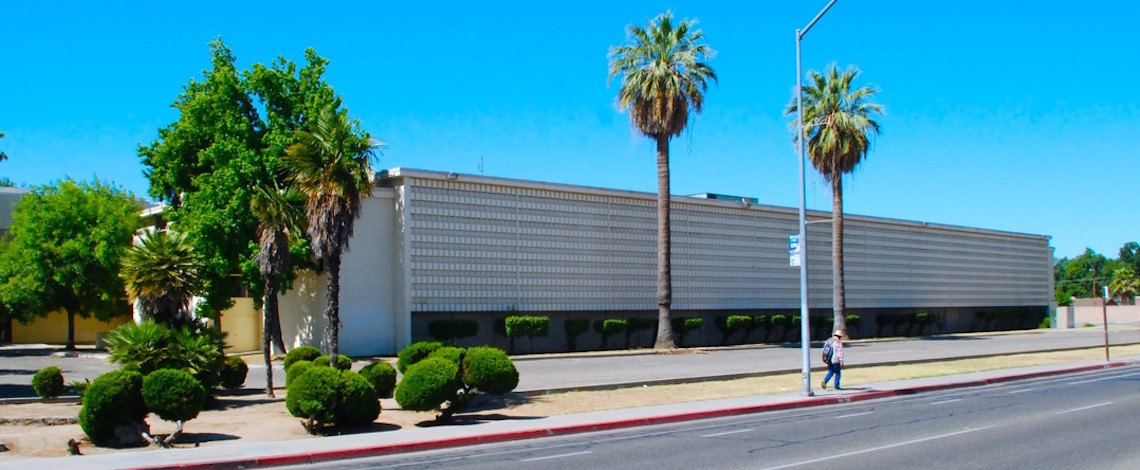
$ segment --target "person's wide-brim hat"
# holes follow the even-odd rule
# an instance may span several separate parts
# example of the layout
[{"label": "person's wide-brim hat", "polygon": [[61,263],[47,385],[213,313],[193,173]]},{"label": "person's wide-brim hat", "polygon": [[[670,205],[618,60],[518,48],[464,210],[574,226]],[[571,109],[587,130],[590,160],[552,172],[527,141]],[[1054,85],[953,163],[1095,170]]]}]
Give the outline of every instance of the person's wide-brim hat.
[{"label": "person's wide-brim hat", "polygon": [[838,336],[842,337],[844,335],[844,331],[842,330],[835,330],[833,334],[834,336]]}]

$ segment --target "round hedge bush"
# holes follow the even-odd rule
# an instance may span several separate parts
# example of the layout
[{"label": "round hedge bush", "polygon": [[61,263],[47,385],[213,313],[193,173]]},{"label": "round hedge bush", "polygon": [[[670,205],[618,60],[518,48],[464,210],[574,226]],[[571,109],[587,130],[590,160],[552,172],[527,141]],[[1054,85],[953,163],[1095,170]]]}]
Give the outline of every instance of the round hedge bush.
[{"label": "round hedge bush", "polygon": [[286,388],[290,385],[296,377],[298,377],[315,365],[311,362],[306,360],[300,360],[293,363],[286,371]]},{"label": "round hedge bush", "polygon": [[397,368],[401,374],[405,373],[410,366],[422,360],[430,355],[435,350],[445,346],[444,343],[436,341],[421,341],[410,345],[399,352],[398,355]]},{"label": "round hedge bush", "polygon": [[391,398],[396,386],[396,382],[397,374],[395,368],[387,362],[379,361],[367,365],[358,372],[373,385],[379,398]]},{"label": "round hedge bush", "polygon": [[[350,370],[352,366],[352,359],[342,354],[338,354],[337,361],[337,369],[344,371],[345,370]],[[313,366],[321,366],[328,367],[332,358],[328,355],[322,355],[312,360]]]},{"label": "round hedge bush", "polygon": [[131,370],[113,370],[97,377],[85,391],[81,409],[78,416],[80,426],[90,439],[96,443],[112,442],[115,438],[114,427],[124,424],[138,424],[144,422],[147,412],[142,394],[143,377],[141,373]]},{"label": "round hedge bush", "polygon": [[32,379],[32,385],[34,390],[40,398],[50,399],[58,397],[64,389],[64,380],[61,369],[56,366],[49,366],[42,369],[35,374]]},{"label": "round hedge bush", "polygon": [[433,357],[446,359],[458,365],[461,364],[465,353],[467,349],[451,346],[445,346],[435,350],[428,355],[429,359]]},{"label": "round hedge bush", "polygon": [[311,366],[296,378],[287,386],[286,406],[292,416],[312,420],[319,424],[332,423],[336,418],[335,413],[341,379],[341,371],[328,367],[315,367]]},{"label": "round hedge bush", "polygon": [[369,424],[375,421],[381,411],[380,402],[376,391],[370,381],[358,373],[350,370],[341,371],[341,376],[339,400],[335,408],[336,422],[339,425],[353,426]]},{"label": "round hedge bush", "polygon": [[225,360],[221,373],[221,383],[223,387],[233,390],[241,388],[246,380],[249,369],[245,361],[240,356],[228,356]]},{"label": "round hedge bush", "polygon": [[468,348],[462,363],[463,382],[469,386],[473,387],[482,392],[490,394],[503,394],[511,391],[518,385],[519,375],[514,363],[503,350],[488,346]]},{"label": "round hedge bush", "polygon": [[286,354],[283,365],[286,372],[295,363],[302,360],[307,361],[312,361],[321,355],[320,351],[316,347],[305,345],[294,348]]},{"label": "round hedge bush", "polygon": [[402,409],[413,411],[430,411],[436,409],[444,402],[455,397],[460,385],[457,376],[460,367],[451,361],[441,358],[426,358],[408,367],[407,371],[397,387],[395,393],[395,399]]},{"label": "round hedge bush", "polygon": [[165,421],[186,421],[196,418],[204,406],[207,392],[200,382],[187,372],[175,369],[159,369],[147,375],[144,379],[142,385],[142,397],[147,408]]}]

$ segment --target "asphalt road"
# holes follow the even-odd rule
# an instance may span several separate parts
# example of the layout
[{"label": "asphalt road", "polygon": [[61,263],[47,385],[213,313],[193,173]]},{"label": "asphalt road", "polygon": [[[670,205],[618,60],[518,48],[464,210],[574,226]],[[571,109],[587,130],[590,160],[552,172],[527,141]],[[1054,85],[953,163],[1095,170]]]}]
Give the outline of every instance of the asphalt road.
[{"label": "asphalt road", "polygon": [[[677,354],[589,354],[519,356],[514,359],[520,374],[520,382],[515,392],[537,392],[553,390],[603,388],[619,385],[695,381],[704,378],[742,377],[782,371],[800,371],[801,353],[798,343],[784,345],[697,350],[686,349]],[[1008,334],[952,335],[850,342],[845,352],[847,367],[900,362],[940,360],[951,358],[1000,355],[1025,352],[1102,346],[1104,333],[1098,327],[1072,330],[1030,330]],[[88,350],[75,357],[52,356],[58,349],[32,348],[8,346],[0,348],[0,399],[36,397],[30,384],[32,376],[43,367],[55,365],[62,369],[66,381],[92,379],[114,367],[106,362],[106,354]],[[1117,326],[1110,330],[1110,343],[1115,344],[1140,344],[1140,330],[1134,326]],[[265,369],[259,358],[249,360],[250,369],[245,386],[252,389],[264,389]],[[276,387],[283,387],[284,373],[279,362],[275,364],[274,380]],[[818,354],[814,350],[810,357],[816,362]]]},{"label": "asphalt road", "polygon": [[840,469],[893,468],[956,469],[1026,468],[1040,470],[1084,468],[1134,469],[1140,461],[1140,427],[1134,424],[1140,408],[1140,366],[1129,367],[900,398],[630,429],[345,461],[296,468],[380,469],[385,468],[458,468],[479,470],[588,468],[593,469],[752,469],[815,468]]}]

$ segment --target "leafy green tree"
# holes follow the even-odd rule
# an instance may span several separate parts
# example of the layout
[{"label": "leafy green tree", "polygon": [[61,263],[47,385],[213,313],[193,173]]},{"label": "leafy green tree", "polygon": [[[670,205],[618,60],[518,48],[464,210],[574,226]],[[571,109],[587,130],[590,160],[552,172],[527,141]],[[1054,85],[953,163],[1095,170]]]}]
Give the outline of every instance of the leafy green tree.
[{"label": "leafy green tree", "polygon": [[1122,265],[1113,271],[1112,278],[1109,284],[1109,288],[1113,297],[1130,302],[1140,291],[1140,280],[1135,269],[1130,265]]},{"label": "leafy green tree", "polygon": [[192,321],[189,309],[192,298],[202,290],[199,274],[202,268],[201,261],[184,233],[161,230],[149,232],[139,239],[139,243],[127,251],[122,263],[121,276],[126,282],[126,291],[131,302],[137,303],[145,318],[172,327],[188,326]]},{"label": "leafy green tree", "polygon": [[1140,272],[1140,243],[1133,241],[1124,244],[1120,249],[1118,253],[1118,261],[1124,265],[1132,266],[1135,271]]},{"label": "leafy green tree", "polygon": [[[810,82],[803,90],[803,137],[807,144],[807,155],[813,165],[831,185],[833,200],[832,233],[833,313],[835,329],[845,329],[845,291],[843,245],[843,204],[842,175],[852,173],[865,158],[870,148],[872,134],[878,134],[881,128],[875,118],[883,113],[883,106],[871,102],[878,90],[870,86],[853,88],[852,83],[861,71],[852,66],[841,73],[833,63],[822,73],[809,70]],[[794,97],[785,110],[786,115],[797,116],[797,102]],[[792,122],[794,132],[802,132],[797,122]]]},{"label": "leafy green tree", "polygon": [[1085,252],[1073,259],[1063,258],[1057,261],[1054,266],[1055,286],[1055,299],[1059,305],[1069,305],[1072,298],[1093,298],[1101,295],[1100,288],[1110,282],[1112,273],[1117,268],[1118,264],[1115,260],[1111,260],[1087,247]]},{"label": "leafy green tree", "polygon": [[[0,177],[0,187],[14,187],[13,182],[6,177]],[[0,149],[0,162],[4,161],[9,157]],[[5,136],[4,131],[0,131],[0,139],[3,139]]]},{"label": "leafy green tree", "polygon": [[68,317],[68,350],[75,349],[75,316],[106,321],[118,316],[129,315],[131,310],[125,298],[123,281],[117,276],[121,260],[139,223],[140,207],[125,190],[97,180],[90,183],[65,179],[57,183],[34,188],[15,205],[11,229],[0,251],[0,298],[9,314],[24,322],[57,311],[63,311]]},{"label": "leafy green tree", "polygon": [[253,261],[257,264],[261,275],[264,280],[263,309],[263,355],[266,363],[267,395],[273,398],[271,351],[271,342],[281,351],[285,352],[279,318],[278,297],[280,279],[290,271],[291,265],[290,240],[293,236],[303,231],[301,224],[303,217],[299,208],[299,192],[292,188],[281,190],[275,186],[269,187],[261,186],[256,188],[251,203],[251,209],[259,218],[259,250]]},{"label": "leafy green tree", "polygon": [[657,244],[658,258],[657,281],[658,329],[654,348],[675,349],[670,319],[672,296],[671,267],[670,188],[669,164],[670,140],[683,132],[692,117],[701,112],[709,80],[717,81],[717,73],[705,62],[715,57],[715,51],[702,42],[704,38],[702,31],[695,28],[696,20],[684,20],[674,23],[672,12],[666,12],[651,20],[645,28],[635,25],[629,25],[626,44],[610,48],[609,81],[620,76],[621,85],[617,98],[619,109],[629,111],[631,124],[645,136],[655,140],[658,184],[657,210],[658,234]]},{"label": "leafy green tree", "polygon": [[361,129],[358,122],[349,118],[346,110],[341,109],[339,101],[325,107],[307,129],[296,131],[297,142],[287,148],[285,160],[289,170],[289,180],[306,197],[305,210],[308,223],[307,230],[314,253],[327,269],[327,287],[328,303],[324,314],[328,324],[326,336],[332,363],[336,364],[339,347],[339,315],[340,271],[342,252],[348,249],[355,221],[361,214],[361,198],[371,194],[372,164],[376,154],[386,145]]},{"label": "leafy green tree", "polygon": [[148,146],[140,146],[138,152],[151,184],[149,195],[168,204],[166,215],[179,230],[186,233],[205,263],[201,276],[207,314],[213,314],[231,306],[235,290],[234,275],[242,273],[244,285],[258,291],[265,285],[252,258],[259,252],[258,216],[250,210],[255,188],[271,184],[281,173],[280,157],[295,140],[294,132],[316,115],[319,109],[335,99],[335,93],[323,78],[328,61],[320,57],[311,49],[305,51],[307,64],[301,68],[281,57],[268,66],[255,64],[251,70],[239,71],[234,53],[219,40],[210,43],[211,69],[204,71],[202,79],[189,81],[173,105],[180,113],[179,120],[160,130],[158,139]]}]

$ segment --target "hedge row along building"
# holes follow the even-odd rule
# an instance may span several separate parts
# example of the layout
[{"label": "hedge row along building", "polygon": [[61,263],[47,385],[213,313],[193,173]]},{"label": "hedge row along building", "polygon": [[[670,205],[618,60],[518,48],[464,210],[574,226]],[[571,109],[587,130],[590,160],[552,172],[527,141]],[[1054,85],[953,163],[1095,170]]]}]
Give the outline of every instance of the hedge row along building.
[{"label": "hedge row along building", "polygon": [[[567,319],[655,319],[656,229],[655,194],[401,168],[378,173],[372,198],[366,199],[342,268],[340,352],[351,355],[392,354],[414,341],[429,339],[428,322],[448,318],[470,318],[480,322],[477,336],[459,340],[460,345],[508,345],[498,324],[511,313],[550,316],[550,335],[513,345],[517,352],[561,351],[567,348],[563,325]],[[924,331],[953,332],[975,329],[1033,327],[1047,315],[1053,293],[1052,250],[1045,236],[852,215],[846,215],[845,234],[847,309],[863,319],[855,337],[898,333],[878,327],[875,318],[900,318],[925,311],[938,320]],[[799,313],[799,269],[789,266],[788,236],[797,232],[797,209],[760,205],[755,200],[707,195],[672,198],[673,316],[705,318],[701,330],[686,335],[685,346],[722,344],[725,338],[716,328],[716,318],[732,314],[785,314],[788,318]],[[323,336],[324,280],[316,275],[303,276],[281,301],[282,319],[287,343],[320,345]],[[810,305],[813,319],[831,317],[830,225],[821,223],[808,225]],[[606,347],[651,346],[655,330],[649,329],[629,338],[609,341]],[[602,335],[591,330],[577,338],[578,350],[603,347]],[[730,338],[731,342],[779,340],[782,330]],[[830,212],[808,212],[809,220],[830,218]],[[257,316],[250,316],[250,329],[259,330]]]}]

